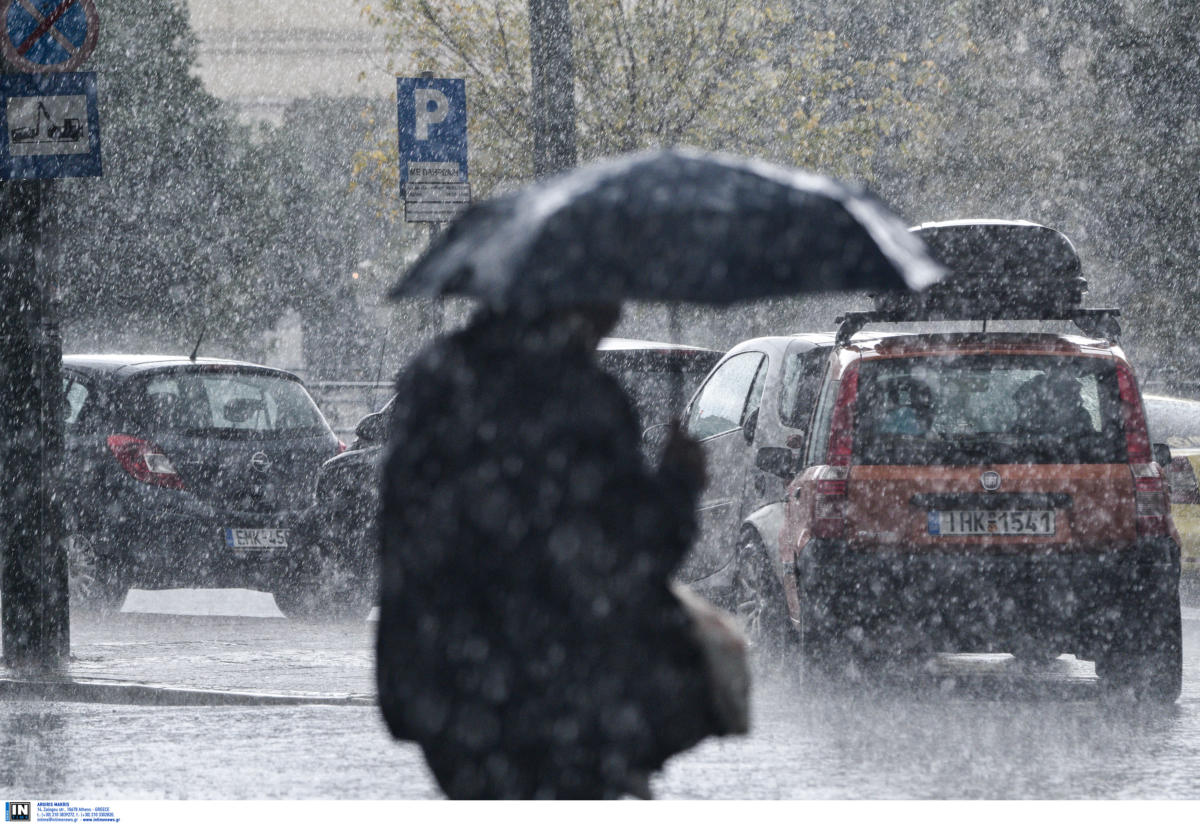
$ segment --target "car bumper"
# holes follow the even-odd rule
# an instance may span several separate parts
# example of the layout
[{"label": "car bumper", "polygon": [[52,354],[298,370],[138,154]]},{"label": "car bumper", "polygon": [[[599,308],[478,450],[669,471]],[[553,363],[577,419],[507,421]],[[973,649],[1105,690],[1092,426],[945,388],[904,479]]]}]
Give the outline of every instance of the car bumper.
[{"label": "car bumper", "polygon": [[[111,564],[121,578],[133,587],[161,588],[178,587],[246,587],[270,590],[283,570],[294,564],[294,557],[304,552],[296,534],[297,513],[260,513],[228,512],[204,516],[182,513],[165,513],[146,520],[122,520],[113,525],[102,544]],[[269,549],[241,549],[227,546],[224,533],[225,528],[289,529],[288,546]]]},{"label": "car bumper", "polygon": [[796,571],[800,599],[811,618],[836,625],[860,640],[875,641],[893,648],[929,644],[942,651],[1009,651],[1031,641],[1088,657],[1118,629],[1126,631],[1138,620],[1150,621],[1178,590],[1180,568],[1178,544],[1168,538],[1143,539],[1124,551],[1100,554],[1079,552],[1035,555],[943,554],[852,550],[838,541],[811,541],[797,558]]}]

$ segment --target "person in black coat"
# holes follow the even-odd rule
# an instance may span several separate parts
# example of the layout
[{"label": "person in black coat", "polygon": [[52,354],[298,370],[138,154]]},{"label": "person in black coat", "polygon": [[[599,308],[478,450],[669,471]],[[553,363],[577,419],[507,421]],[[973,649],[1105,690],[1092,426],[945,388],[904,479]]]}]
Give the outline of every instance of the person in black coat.
[{"label": "person in black coat", "polygon": [[668,578],[685,554],[695,531],[694,506],[706,478],[700,446],[676,429],[668,440],[661,467],[651,472],[642,456],[635,412],[619,385],[594,362],[594,347],[620,316],[616,306],[589,306],[528,315],[484,310],[467,328],[428,347],[398,378],[388,457],[383,468],[380,520],[381,596],[377,643],[377,677],[381,711],[394,737],[419,742],[439,786],[451,798],[603,798],[648,793],[648,778],[668,757],[721,730],[704,666],[685,613],[668,588]]}]

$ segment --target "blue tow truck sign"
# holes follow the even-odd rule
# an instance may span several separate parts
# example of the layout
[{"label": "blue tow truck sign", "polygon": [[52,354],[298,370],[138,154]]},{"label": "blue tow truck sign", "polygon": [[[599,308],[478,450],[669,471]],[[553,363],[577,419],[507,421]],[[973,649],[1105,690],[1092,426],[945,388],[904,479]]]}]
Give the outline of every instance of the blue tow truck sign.
[{"label": "blue tow truck sign", "polygon": [[96,73],[69,73],[0,75],[0,179],[43,179],[102,175]]},{"label": "blue tow truck sign", "polygon": [[450,220],[470,203],[468,171],[466,94],[464,80],[426,77],[416,78],[397,77],[397,106],[399,145],[399,180],[405,203],[406,222],[444,222]]}]

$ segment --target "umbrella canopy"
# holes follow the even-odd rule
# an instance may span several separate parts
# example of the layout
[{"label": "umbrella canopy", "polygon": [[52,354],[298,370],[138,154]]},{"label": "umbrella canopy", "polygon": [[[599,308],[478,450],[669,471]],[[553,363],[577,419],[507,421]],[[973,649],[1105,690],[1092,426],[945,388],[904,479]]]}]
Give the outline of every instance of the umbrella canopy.
[{"label": "umbrella canopy", "polygon": [[739,157],[673,148],[636,154],[587,166],[470,207],[438,237],[390,293],[391,298],[464,294],[498,306],[539,306],[640,300],[686,301],[716,304],[813,292],[920,290],[942,278],[942,268],[927,257],[922,243],[901,220],[870,195],[825,177]]}]

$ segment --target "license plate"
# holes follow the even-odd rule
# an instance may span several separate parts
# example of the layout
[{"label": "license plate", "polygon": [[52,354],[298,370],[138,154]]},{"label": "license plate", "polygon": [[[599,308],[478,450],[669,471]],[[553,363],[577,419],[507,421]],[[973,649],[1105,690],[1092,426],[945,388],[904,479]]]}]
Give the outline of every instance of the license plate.
[{"label": "license plate", "polygon": [[928,531],[930,535],[1022,535],[1049,536],[1056,533],[1055,510],[933,510],[928,513]]},{"label": "license plate", "polygon": [[275,528],[260,529],[256,528],[225,528],[224,533],[226,546],[235,549],[247,549],[266,550],[287,548],[288,530]]}]

